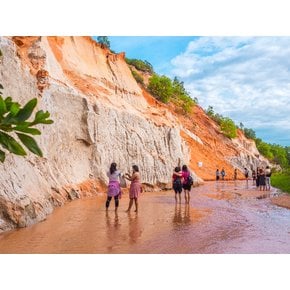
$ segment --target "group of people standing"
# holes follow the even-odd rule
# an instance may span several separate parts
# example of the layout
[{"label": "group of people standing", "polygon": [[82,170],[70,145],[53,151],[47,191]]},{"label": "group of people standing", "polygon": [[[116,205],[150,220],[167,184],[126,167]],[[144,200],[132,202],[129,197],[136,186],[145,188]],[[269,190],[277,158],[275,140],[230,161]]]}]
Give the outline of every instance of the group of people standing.
[{"label": "group of people standing", "polygon": [[191,174],[186,165],[183,165],[181,169],[179,166],[175,167],[172,177],[172,186],[175,193],[175,200],[181,202],[181,195],[182,191],[184,191],[185,201],[185,203],[189,203],[190,197],[190,191],[193,184],[193,180]]},{"label": "group of people standing", "polygon": [[218,168],[216,171],[216,180],[217,182],[220,178],[220,176],[223,181],[226,175],[226,173],[223,167],[221,171],[220,172]]},{"label": "group of people standing", "polygon": [[117,164],[113,162],[110,167],[109,171],[106,173],[109,178],[109,182],[108,186],[106,206],[106,210],[108,210],[111,201],[114,196],[115,204],[115,211],[117,211],[119,204],[119,199],[121,198],[122,194],[120,183],[124,178],[131,181],[129,192],[129,203],[128,207],[127,212],[130,212],[134,202],[135,204],[135,212],[138,212],[138,198],[142,190],[139,169],[137,165],[132,165],[132,174],[126,173],[124,176],[117,168]]},{"label": "group of people standing", "polygon": [[[270,180],[271,174],[271,170],[269,166],[266,166],[266,168],[262,167],[257,167],[257,169],[256,170],[252,170],[252,175],[253,185],[254,185],[261,190],[270,190],[271,188],[271,184]],[[216,181],[220,180],[220,176],[223,181],[226,174],[224,169],[223,167],[221,171],[220,172],[218,168],[216,171]],[[244,167],[244,175],[247,181],[249,179],[249,175],[250,173],[248,169]],[[237,177],[238,173],[236,167],[234,170],[234,180],[237,180]]]},{"label": "group of people standing", "polygon": [[253,186],[254,185],[256,184],[256,187],[263,191],[272,189],[271,188],[271,183],[270,179],[271,175],[271,170],[269,166],[266,166],[265,170],[264,167],[257,167],[257,169],[252,171]]},{"label": "group of people standing", "polygon": [[[115,204],[115,210],[116,212],[119,206],[119,201],[122,195],[121,187],[121,183],[123,179],[127,179],[131,182],[129,190],[129,203],[128,208],[126,212],[130,212],[134,202],[135,206],[135,212],[138,212],[138,198],[141,192],[143,191],[141,183],[139,169],[137,165],[132,165],[132,174],[127,173],[123,175],[117,168],[117,164],[114,162],[111,163],[109,171],[107,173],[108,178],[109,176],[109,181],[107,193],[106,210],[109,208],[112,198],[114,198]],[[185,202],[189,204],[190,196],[190,191],[193,184],[193,179],[189,170],[187,166],[183,165],[181,169],[179,166],[175,167],[172,177],[172,183],[175,194],[175,200],[181,202],[181,194],[183,190],[185,197]]]},{"label": "group of people standing", "polygon": [[[129,203],[128,207],[127,212],[130,212],[134,202],[135,206],[135,212],[138,212],[138,197],[142,191],[142,187],[140,177],[139,169],[137,165],[132,165],[132,174],[127,173],[123,175],[117,168],[117,164],[113,162],[110,167],[109,171],[107,173],[109,180],[107,195],[106,206],[107,211],[113,197],[114,198],[115,204],[115,210],[117,210],[119,205],[119,199],[121,198],[122,194],[120,182],[125,179],[131,181],[129,192]],[[189,170],[187,166],[183,164],[182,168],[179,166],[175,167],[174,171],[172,175],[172,186],[175,193],[175,200],[181,202],[181,194],[183,190],[186,204],[190,202],[190,194],[191,188],[193,184],[193,179]],[[261,167],[257,167],[257,169],[252,171],[252,175],[253,183],[262,190],[270,190],[271,186],[270,178],[271,176],[271,171],[269,166],[266,166],[266,168]],[[217,181],[221,178],[223,181],[226,174],[223,167],[222,170],[216,169],[216,179]],[[249,170],[246,168],[244,168],[244,174],[247,181],[249,176]],[[234,174],[234,180],[238,179],[237,178],[237,169],[235,169]]]}]

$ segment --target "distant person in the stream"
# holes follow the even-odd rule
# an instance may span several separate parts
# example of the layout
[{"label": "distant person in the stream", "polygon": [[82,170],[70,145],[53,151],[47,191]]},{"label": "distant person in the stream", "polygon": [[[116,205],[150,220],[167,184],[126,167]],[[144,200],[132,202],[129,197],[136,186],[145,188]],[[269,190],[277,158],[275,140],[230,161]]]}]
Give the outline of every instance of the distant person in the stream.
[{"label": "distant person in the stream", "polygon": [[247,181],[248,181],[249,174],[249,170],[246,168],[244,168],[244,175]]},{"label": "distant person in the stream", "polygon": [[269,166],[266,166],[265,172],[266,186],[266,190],[270,190],[271,188],[271,184],[270,180],[271,174],[271,170]]},{"label": "distant person in the stream", "polygon": [[236,167],[234,170],[234,180],[237,180],[237,175],[238,173]]},{"label": "distant person in the stream", "polygon": [[138,198],[140,194],[142,191],[142,187],[140,177],[139,169],[137,165],[133,165],[132,167],[132,171],[133,170],[131,175],[128,173],[125,174],[125,178],[131,181],[129,192],[129,197],[130,199],[128,208],[126,212],[130,212],[130,211],[134,201],[135,203],[135,212],[138,212]]},{"label": "distant person in the stream", "polygon": [[256,187],[258,188],[259,187],[260,175],[260,169],[261,168],[257,167],[256,174]]},{"label": "distant person in the stream", "polygon": [[224,180],[224,178],[226,174],[224,168],[222,168],[221,173],[222,180]]},{"label": "distant person in the stream", "polygon": [[121,172],[118,170],[117,169],[117,164],[113,162],[110,166],[110,168],[108,172],[107,173],[108,178],[109,176],[109,181],[107,194],[106,209],[107,210],[108,210],[111,200],[114,196],[115,206],[115,210],[117,210],[119,205],[119,199],[121,196],[120,180],[121,176]]},{"label": "distant person in the stream", "polygon": [[178,166],[176,167],[175,168],[172,177],[172,186],[174,190],[175,194],[175,200],[177,203],[178,199],[180,203],[181,201],[181,195],[183,187],[182,184],[182,172],[180,167]]},{"label": "distant person in the stream", "polygon": [[257,175],[256,177],[256,172],[253,168],[252,173],[252,175],[253,185],[256,185],[256,181]]},{"label": "distant person in the stream", "polygon": [[184,191],[185,199],[185,203],[189,203],[190,197],[190,193],[191,187],[193,184],[193,180],[187,166],[185,165],[183,165],[182,168],[182,186]]},{"label": "distant person in the stream", "polygon": [[263,168],[263,167],[259,169],[259,187],[261,192],[261,190],[265,191],[266,189],[266,177],[265,172]]},{"label": "distant person in the stream", "polygon": [[217,182],[220,178],[220,174],[219,169],[216,169],[216,180]]}]

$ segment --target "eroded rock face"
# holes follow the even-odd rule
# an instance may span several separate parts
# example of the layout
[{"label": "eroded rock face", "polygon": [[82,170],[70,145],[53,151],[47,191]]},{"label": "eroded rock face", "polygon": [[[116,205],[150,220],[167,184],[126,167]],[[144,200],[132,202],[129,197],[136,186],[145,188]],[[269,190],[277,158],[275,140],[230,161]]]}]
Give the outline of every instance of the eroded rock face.
[{"label": "eroded rock face", "polygon": [[[202,122],[197,120],[194,128],[192,123],[187,124],[181,120],[164,105],[160,104],[141,89],[137,84],[124,60],[124,54],[115,55],[104,49],[87,37],[28,37],[8,38],[0,37],[0,46],[4,56],[0,65],[0,82],[4,87],[3,96],[9,95],[22,104],[34,97],[38,98],[38,110],[50,111],[54,124],[39,127],[43,134],[36,138],[44,154],[43,159],[30,154],[26,159],[8,154],[5,163],[0,163],[0,231],[26,226],[42,220],[51,213],[54,207],[62,205],[68,200],[105,192],[107,180],[106,173],[111,162],[115,161],[122,172],[130,172],[133,164],[137,164],[140,169],[143,183],[149,188],[170,188],[172,172],[177,163],[188,164],[194,176],[195,184],[202,183],[202,178],[214,178],[214,172],[209,172],[218,164],[232,170],[234,166],[242,167],[248,165],[256,158],[255,154],[239,143],[235,144],[221,136],[210,122],[203,127]],[[197,161],[204,161],[204,168],[196,168]],[[205,118],[200,110],[200,119]]]},{"label": "eroded rock face", "polygon": [[[81,183],[87,180],[96,180],[98,184],[105,184],[107,180],[106,172],[111,162],[115,161],[123,172],[130,172],[132,164],[138,164],[141,171],[143,182],[151,186],[169,183],[172,170],[178,159],[188,162],[188,149],[179,134],[179,128],[157,125],[143,116],[139,110],[146,110],[146,102],[141,99],[141,91],[132,79],[132,86],[121,86],[129,82],[123,76],[119,78],[119,83],[113,86],[113,81],[102,78],[96,79],[104,86],[108,81],[106,100],[99,98],[92,98],[75,89],[64,73],[61,77],[62,81],[66,80],[67,86],[53,79],[54,73],[53,69],[49,74],[52,78],[51,85],[40,94],[38,79],[39,70],[49,69],[53,64],[46,65],[43,61],[40,66],[34,62],[36,57],[31,56],[33,49],[27,49],[28,57],[34,60],[31,65],[38,73],[31,73],[31,68],[17,56],[17,48],[12,40],[5,38],[1,38],[1,47],[4,57],[1,69],[1,82],[5,88],[4,95],[10,95],[21,103],[25,102],[34,97],[38,97],[38,109],[48,110],[55,124],[41,127],[43,134],[37,138],[45,157],[41,158],[29,154],[26,159],[7,154],[7,158],[4,164],[0,164],[1,177],[0,229],[4,230],[17,226],[26,226],[43,219],[58,205],[62,205],[67,199],[82,196],[83,192],[75,193]],[[109,69],[112,73],[112,80],[116,80],[120,69],[113,63]],[[38,39],[38,51],[41,61],[48,59]],[[111,105],[118,97],[122,100],[115,105]],[[51,63],[54,58],[50,56]],[[44,77],[49,77],[47,72]],[[46,47],[47,43],[42,46]]]}]

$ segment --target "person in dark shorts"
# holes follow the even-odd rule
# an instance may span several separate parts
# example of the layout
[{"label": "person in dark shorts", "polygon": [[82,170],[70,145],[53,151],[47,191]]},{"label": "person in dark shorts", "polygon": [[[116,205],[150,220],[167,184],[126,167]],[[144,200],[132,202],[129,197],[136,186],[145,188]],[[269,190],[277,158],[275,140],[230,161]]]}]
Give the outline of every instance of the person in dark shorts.
[{"label": "person in dark shorts", "polygon": [[260,169],[261,168],[257,167],[256,174],[256,187],[258,188],[259,187],[260,177]]},{"label": "person in dark shorts", "polygon": [[252,175],[253,185],[257,184],[256,183],[256,181],[257,175],[256,177],[256,172],[253,168]]},{"label": "person in dark shorts", "polygon": [[183,183],[182,181],[182,186],[184,190],[185,196],[185,202],[188,203],[189,203],[190,197],[190,192],[192,184],[191,184],[187,181],[189,181],[190,172],[187,167],[188,166],[184,165],[182,167],[182,177]]},{"label": "person in dark shorts", "polygon": [[259,169],[259,187],[261,192],[261,190],[265,191],[266,189],[266,177],[265,172],[263,168],[263,167]]},{"label": "person in dark shorts", "polygon": [[221,172],[222,180],[224,180],[225,174],[226,174],[224,168],[222,168]]},{"label": "person in dark shorts", "polygon": [[[182,185],[182,172],[180,167],[178,166],[179,167],[175,167],[172,177],[172,182],[173,182],[172,186],[174,190],[175,193],[175,197],[176,203],[179,198],[179,202],[181,202],[181,193],[183,188]],[[177,197],[178,195],[178,198]]]},{"label": "person in dark shorts", "polygon": [[246,180],[248,180],[249,174],[249,172],[247,168],[244,168],[244,173]]}]

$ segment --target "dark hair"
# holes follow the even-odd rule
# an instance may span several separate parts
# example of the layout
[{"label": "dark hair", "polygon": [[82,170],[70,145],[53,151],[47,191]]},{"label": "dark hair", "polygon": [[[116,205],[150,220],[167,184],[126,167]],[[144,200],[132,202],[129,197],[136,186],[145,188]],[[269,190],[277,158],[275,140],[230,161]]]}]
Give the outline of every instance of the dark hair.
[{"label": "dark hair", "polygon": [[188,169],[186,165],[183,165],[182,167],[182,171],[188,171]]},{"label": "dark hair", "polygon": [[113,174],[117,169],[117,164],[113,162],[112,164],[111,162],[110,170],[110,174]]},{"label": "dark hair", "polygon": [[139,169],[137,165],[133,165],[132,167],[135,172],[139,172]]},{"label": "dark hair", "polygon": [[177,172],[179,172],[181,170],[179,166],[178,166],[176,167],[175,167],[174,171]]}]

